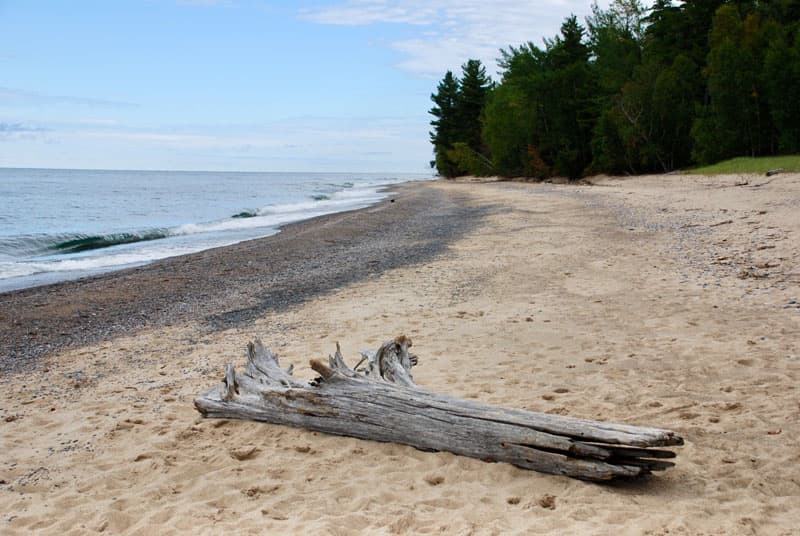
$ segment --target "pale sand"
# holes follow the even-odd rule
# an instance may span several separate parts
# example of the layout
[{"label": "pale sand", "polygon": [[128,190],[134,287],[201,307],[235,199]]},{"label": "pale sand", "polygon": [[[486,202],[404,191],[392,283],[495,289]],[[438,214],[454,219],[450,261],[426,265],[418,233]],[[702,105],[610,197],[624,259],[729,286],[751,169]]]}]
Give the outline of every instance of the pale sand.
[{"label": "pale sand", "polygon": [[[42,370],[5,379],[0,397],[0,533],[223,534],[800,534],[800,222],[800,175],[786,174],[775,178],[662,176],[596,180],[598,186],[563,186],[510,183],[434,183],[431,188],[454,190],[491,209],[485,220],[430,263],[388,271],[258,321],[252,328],[202,335],[194,324],[169,327],[53,355]],[[220,380],[225,362],[242,363],[246,340],[258,335],[296,367],[298,377],[311,378],[308,358],[327,356],[338,339],[351,363],[359,350],[401,333],[411,336],[421,360],[414,377],[425,388],[502,405],[676,430],[686,439],[675,468],[645,481],[598,485],[460,457],[258,423],[202,420],[191,405],[194,396]],[[253,455],[241,461],[232,456],[254,447]]]}]

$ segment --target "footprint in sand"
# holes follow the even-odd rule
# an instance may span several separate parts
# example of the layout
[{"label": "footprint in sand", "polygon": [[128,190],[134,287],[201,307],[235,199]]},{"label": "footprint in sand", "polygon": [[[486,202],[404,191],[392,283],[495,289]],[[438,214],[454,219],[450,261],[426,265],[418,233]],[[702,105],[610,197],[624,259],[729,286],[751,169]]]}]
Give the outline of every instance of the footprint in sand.
[{"label": "footprint in sand", "polygon": [[556,507],[556,498],[554,495],[544,494],[538,501],[539,506],[546,509],[554,510]]},{"label": "footprint in sand", "polygon": [[260,451],[256,446],[248,445],[229,449],[229,453],[231,457],[239,461],[243,461],[252,459],[258,456]]},{"label": "footprint in sand", "polygon": [[437,486],[443,483],[445,479],[442,476],[438,475],[429,475],[424,478],[425,482],[432,486]]}]

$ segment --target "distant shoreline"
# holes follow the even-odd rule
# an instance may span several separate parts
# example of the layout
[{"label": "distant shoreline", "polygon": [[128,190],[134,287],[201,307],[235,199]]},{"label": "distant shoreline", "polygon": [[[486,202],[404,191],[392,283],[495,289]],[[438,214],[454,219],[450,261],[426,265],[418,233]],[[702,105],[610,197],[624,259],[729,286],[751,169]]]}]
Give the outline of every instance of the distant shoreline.
[{"label": "distant shoreline", "polygon": [[464,233],[474,224],[477,215],[457,196],[445,194],[422,183],[404,183],[390,187],[395,194],[375,205],[359,210],[336,213],[286,225],[278,234],[193,254],[168,258],[141,266],[59,283],[14,290],[0,294],[0,347],[5,348],[0,360],[0,373],[5,374],[35,365],[38,358],[57,351],[149,328],[195,320],[211,331],[244,324],[271,310],[278,310],[303,302],[311,297],[392,268],[424,261],[440,253],[452,239]]}]

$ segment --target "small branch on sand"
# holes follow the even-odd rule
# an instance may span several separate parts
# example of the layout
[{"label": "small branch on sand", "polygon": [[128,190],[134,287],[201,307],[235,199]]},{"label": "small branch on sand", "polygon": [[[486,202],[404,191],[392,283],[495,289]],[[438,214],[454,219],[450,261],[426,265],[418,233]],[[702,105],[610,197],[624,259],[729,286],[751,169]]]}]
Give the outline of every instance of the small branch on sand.
[{"label": "small branch on sand", "polygon": [[722,221],[712,224],[709,225],[709,227],[716,227],[733,223],[733,220],[729,220],[731,219]]}]

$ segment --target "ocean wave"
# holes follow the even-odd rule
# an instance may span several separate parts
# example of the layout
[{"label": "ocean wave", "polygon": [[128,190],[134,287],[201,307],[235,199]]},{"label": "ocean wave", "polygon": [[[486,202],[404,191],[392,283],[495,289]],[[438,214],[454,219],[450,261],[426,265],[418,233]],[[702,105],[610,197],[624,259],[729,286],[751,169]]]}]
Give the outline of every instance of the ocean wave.
[{"label": "ocean wave", "polygon": [[270,205],[257,209],[245,209],[225,219],[211,222],[189,223],[170,228],[156,228],[133,231],[89,234],[90,233],[67,233],[51,235],[26,235],[0,239],[0,260],[5,260],[56,255],[67,255],[123,245],[156,240],[177,236],[214,232],[245,230],[266,227],[272,228],[299,220],[367,205],[380,200],[384,195],[378,192],[378,188],[359,188],[339,191],[330,195],[315,195],[312,200],[286,204]]},{"label": "ocean wave", "polygon": [[231,216],[231,217],[235,219],[246,218],[256,217],[259,213],[255,210],[244,210],[240,212]]},{"label": "ocean wave", "polygon": [[115,233],[103,235],[76,235],[66,240],[55,243],[48,247],[49,250],[63,254],[76,253],[126,244],[162,239],[172,235],[169,230],[161,229],[154,229],[139,233]]},{"label": "ocean wave", "polygon": [[159,245],[159,242],[150,242],[148,247],[125,250],[118,250],[108,254],[98,255],[49,257],[30,261],[16,262],[0,262],[0,280],[4,280],[50,273],[97,273],[109,270],[142,265],[157,259],[192,253],[206,249],[203,245],[195,244],[165,244]]},{"label": "ocean wave", "polygon": [[106,248],[119,245],[156,240],[168,237],[172,234],[168,229],[151,229],[140,232],[129,232],[102,234],[69,233],[53,235],[29,235],[0,239],[0,260],[7,260],[23,258],[32,258],[53,255],[65,255]]},{"label": "ocean wave", "polygon": [[[90,172],[56,171],[54,186],[62,185],[57,198],[52,195],[49,170],[30,170],[22,173],[21,178],[41,187],[30,193],[30,210],[17,209],[0,216],[4,224],[0,230],[0,291],[53,282],[143,264],[161,259],[233,244],[274,234],[283,225],[324,215],[366,207],[390,195],[382,188],[404,180],[389,179],[384,175],[321,174],[317,175],[247,174],[224,177],[231,185],[222,185],[208,173],[189,174],[166,172]],[[9,191],[0,180],[0,191],[15,193],[15,182],[10,183]],[[20,173],[14,170],[12,179]]]},{"label": "ocean wave", "polygon": [[26,235],[0,238],[0,280],[50,273],[77,272],[94,272],[141,264],[155,260],[230,244],[275,233],[279,227],[297,221],[368,206],[385,197],[381,184],[355,187],[339,185],[341,189],[328,195],[318,195],[309,200],[284,204],[269,205],[256,209],[244,209],[222,220],[185,224],[172,227],[102,233],[70,233]]}]

